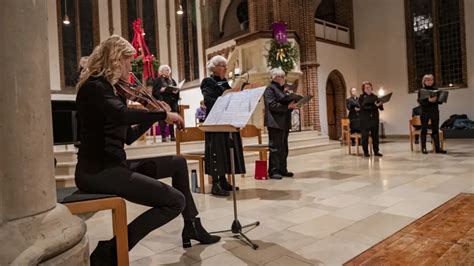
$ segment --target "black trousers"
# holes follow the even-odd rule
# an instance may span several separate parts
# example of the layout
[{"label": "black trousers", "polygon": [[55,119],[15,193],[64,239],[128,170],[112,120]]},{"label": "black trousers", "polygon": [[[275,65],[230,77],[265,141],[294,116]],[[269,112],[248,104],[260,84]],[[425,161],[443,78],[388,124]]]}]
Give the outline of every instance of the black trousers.
[{"label": "black trousers", "polygon": [[269,140],[269,154],[270,152],[268,172],[270,176],[277,173],[282,174],[288,172],[287,168],[288,146],[288,142],[289,130],[285,130],[273,128],[268,128]]},{"label": "black trousers", "polygon": [[[184,158],[177,156],[165,156],[148,159],[128,161],[129,167],[121,166],[116,166],[108,168],[96,174],[87,174],[87,165],[79,163],[76,168],[76,184],[79,189],[86,192],[92,193],[115,194],[129,201],[139,204],[151,207],[150,209],[141,214],[128,225],[128,242],[130,250],[143,238],[149,233],[172,220],[181,213],[185,220],[193,220],[198,214],[190,189],[187,164]],[[172,187],[157,179],[172,177]]]},{"label": "black trousers", "polygon": [[361,140],[364,153],[365,154],[369,154],[369,149],[368,144],[369,134],[371,135],[374,154],[379,152],[379,128],[378,123],[372,123],[374,124],[366,125],[361,127]]},{"label": "black trousers", "polygon": [[[421,141],[421,146],[422,148],[426,148],[426,144],[427,134],[428,129],[431,128],[431,132],[432,139],[435,145],[435,149],[438,150],[440,149],[439,136],[439,111],[426,112],[422,112],[420,116],[421,124],[421,131],[420,135]],[[431,126],[429,126],[429,122],[431,119]]]}]

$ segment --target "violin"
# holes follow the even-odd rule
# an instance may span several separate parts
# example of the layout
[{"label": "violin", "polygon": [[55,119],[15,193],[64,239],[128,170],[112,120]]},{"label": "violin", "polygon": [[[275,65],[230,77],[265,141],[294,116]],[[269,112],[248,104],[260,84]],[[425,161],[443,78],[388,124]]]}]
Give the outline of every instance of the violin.
[{"label": "violin", "polygon": [[143,105],[146,109],[150,111],[167,112],[171,112],[171,107],[166,103],[162,101],[156,100],[153,96],[139,81],[136,76],[132,73],[130,73],[136,82],[136,85],[120,79],[114,86],[115,90],[116,90],[117,94],[131,101],[137,102]]}]

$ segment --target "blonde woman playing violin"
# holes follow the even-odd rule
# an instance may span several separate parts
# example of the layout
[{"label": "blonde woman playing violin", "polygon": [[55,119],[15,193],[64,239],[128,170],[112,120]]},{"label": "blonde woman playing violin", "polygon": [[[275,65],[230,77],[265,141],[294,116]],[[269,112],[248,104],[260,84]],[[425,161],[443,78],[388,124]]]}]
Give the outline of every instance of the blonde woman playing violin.
[{"label": "blonde woman playing violin", "polygon": [[[183,247],[191,247],[190,239],[194,239],[204,244],[210,244],[219,241],[220,237],[211,235],[202,227],[192,195],[190,191],[187,165],[185,159],[179,156],[167,156],[138,160],[127,161],[124,144],[131,144],[149,128],[155,121],[165,121],[182,127],[183,121],[178,114],[165,111],[151,111],[127,108],[126,100],[117,93],[120,88],[115,88],[119,80],[128,80],[128,74],[131,70],[131,62],[136,51],[129,42],[118,36],[111,36],[96,47],[90,58],[77,86],[78,92],[76,100],[79,117],[81,142],[75,176],[76,185],[80,190],[91,193],[115,194],[132,202],[152,207],[140,215],[128,225],[128,245],[130,250],[149,233],[172,220],[181,213],[184,219],[184,227],[182,233]],[[116,265],[116,243],[114,238],[107,241],[100,241],[97,247],[91,255],[91,264]],[[157,180],[166,177],[172,177],[172,187]]]}]

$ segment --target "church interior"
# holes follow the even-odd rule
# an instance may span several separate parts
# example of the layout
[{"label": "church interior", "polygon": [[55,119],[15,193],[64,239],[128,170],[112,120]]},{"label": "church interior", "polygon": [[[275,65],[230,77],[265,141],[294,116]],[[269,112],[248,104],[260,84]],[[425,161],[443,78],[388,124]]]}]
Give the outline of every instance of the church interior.
[{"label": "church interior", "polygon": [[[1,2],[2,61],[0,179],[0,265],[474,265],[474,0],[49,0],[43,1],[7,0]],[[78,90],[99,46],[113,36],[121,36],[135,48],[131,68],[136,83],[153,98],[156,81],[166,68],[179,96],[171,110],[181,116],[183,127],[154,121],[137,140],[122,147],[129,162],[164,156],[178,156],[186,159],[190,189],[202,223],[210,233],[222,237],[217,243],[206,244],[193,241],[185,247],[183,226],[187,218],[181,215],[146,234],[132,249],[128,244],[131,237],[126,226],[153,207],[111,192],[82,191],[77,186],[78,156],[85,130],[80,112]],[[247,123],[236,126],[244,161],[244,166],[234,165],[235,144],[229,144],[231,173],[223,176],[232,186],[225,196],[216,194],[207,151],[211,132],[204,132],[212,122],[197,114],[209,104],[202,81],[216,74],[213,60],[220,56],[225,58],[225,85],[236,89],[236,94],[260,90],[260,94],[249,100]],[[271,173],[271,163],[283,150],[274,148],[275,135],[268,123],[267,93],[282,71],[284,80],[280,88],[288,85],[299,98],[307,100],[288,112],[286,175]],[[356,120],[362,129],[367,126],[361,110],[355,121],[351,115],[350,98],[356,99],[356,111],[363,109],[367,83],[377,100],[367,119],[376,113],[377,118],[370,134],[355,128]],[[422,98],[428,75],[437,91],[436,118],[427,118]],[[96,264],[91,255],[102,240],[114,240],[113,264]],[[127,101],[126,109],[153,112],[139,101]],[[175,186],[173,177],[153,181]],[[433,92],[427,92],[426,101],[432,103]],[[415,108],[420,105],[422,114],[415,114]],[[240,112],[229,118],[238,120]],[[244,167],[243,173],[234,170]]]}]

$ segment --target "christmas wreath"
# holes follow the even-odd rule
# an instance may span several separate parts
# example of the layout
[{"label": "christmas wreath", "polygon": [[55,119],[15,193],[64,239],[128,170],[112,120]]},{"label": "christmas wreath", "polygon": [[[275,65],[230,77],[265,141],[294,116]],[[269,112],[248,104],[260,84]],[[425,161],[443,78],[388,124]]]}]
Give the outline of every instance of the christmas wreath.
[{"label": "christmas wreath", "polygon": [[274,38],[270,42],[270,47],[267,51],[269,53],[265,56],[267,60],[267,65],[271,68],[276,68],[280,67],[286,73],[293,70],[299,55],[297,50],[294,44],[290,42],[282,43],[277,42]]}]

